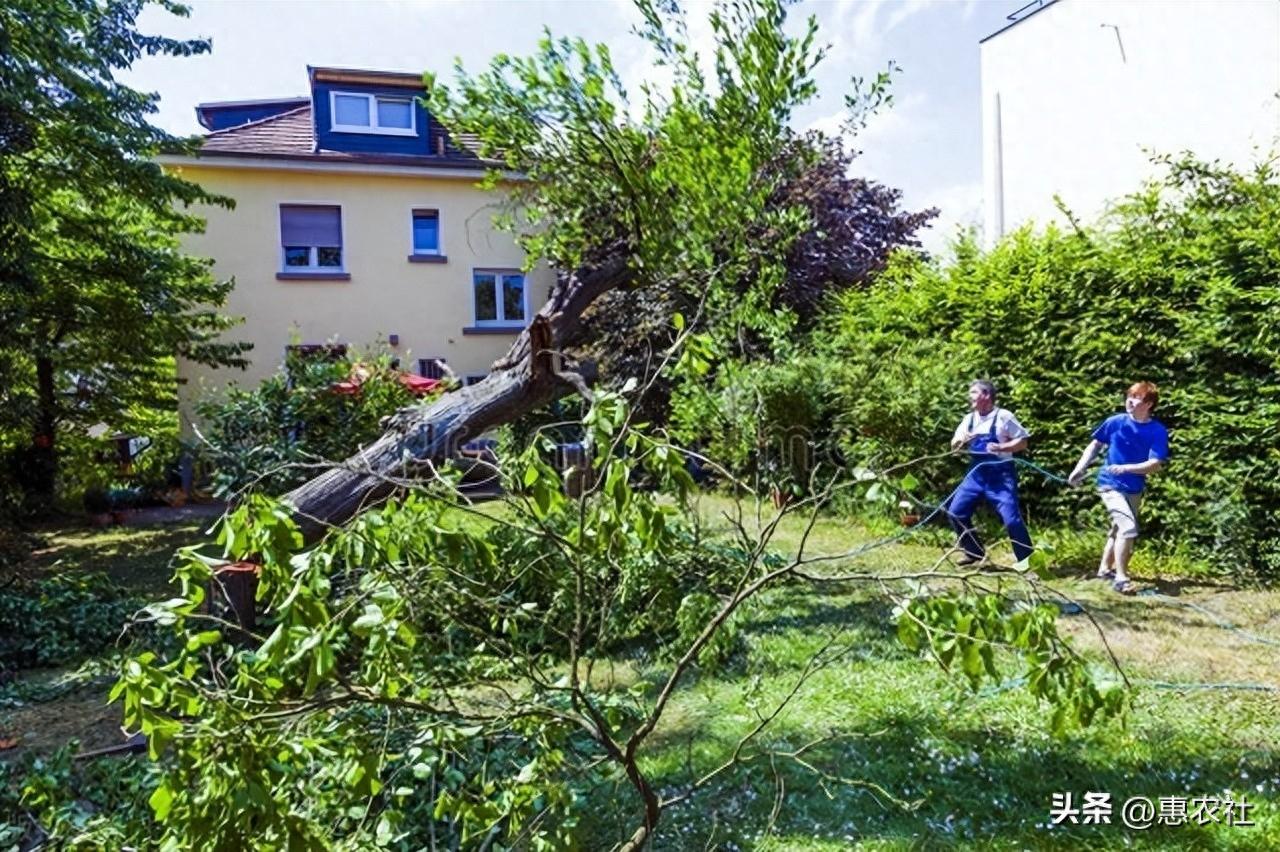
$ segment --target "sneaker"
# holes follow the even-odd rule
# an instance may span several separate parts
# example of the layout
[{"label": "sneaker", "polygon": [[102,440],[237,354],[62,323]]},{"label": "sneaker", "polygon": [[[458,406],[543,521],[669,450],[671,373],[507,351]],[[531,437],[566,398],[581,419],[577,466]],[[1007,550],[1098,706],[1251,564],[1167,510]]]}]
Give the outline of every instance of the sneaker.
[{"label": "sneaker", "polygon": [[976,556],[972,554],[966,553],[955,560],[955,565],[963,567],[978,564],[985,561],[985,556]]},{"label": "sneaker", "polygon": [[1117,580],[1113,583],[1112,588],[1116,593],[1127,596],[1132,596],[1138,593],[1138,587],[1131,580],[1127,579]]},{"label": "sneaker", "polygon": [[1095,579],[1110,581],[1114,581],[1115,577],[1115,573],[1114,570],[1107,570],[1103,571],[1101,570],[1095,575]]}]

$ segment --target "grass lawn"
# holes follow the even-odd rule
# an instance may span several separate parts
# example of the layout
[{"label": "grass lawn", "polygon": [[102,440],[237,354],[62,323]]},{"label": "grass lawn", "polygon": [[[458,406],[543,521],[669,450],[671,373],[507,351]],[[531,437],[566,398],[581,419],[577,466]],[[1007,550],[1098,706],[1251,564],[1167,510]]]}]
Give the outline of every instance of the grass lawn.
[{"label": "grass lawn", "polygon": [[35,571],[45,574],[59,572],[104,573],[115,583],[143,597],[164,593],[171,575],[170,563],[176,549],[202,540],[204,531],[212,524],[212,518],[202,518],[173,525],[144,527],[122,526],[97,529],[81,526],[51,528],[39,532],[46,545],[34,554],[32,565]]},{"label": "grass lawn", "polygon": [[[818,742],[795,759],[762,755],[666,815],[655,848],[845,849],[854,844],[871,849],[996,848],[1280,848],[1280,592],[1190,585],[1171,578],[1143,577],[1174,596],[1123,598],[1096,581],[1064,575],[1048,584],[1092,613],[1138,691],[1133,712],[1124,724],[1104,722],[1059,739],[1049,735],[1048,711],[1017,686],[1011,661],[1009,682],[971,692],[965,681],[906,651],[894,638],[889,601],[876,584],[835,586],[795,583],[773,590],[751,608],[742,626],[744,649],[723,672],[703,674],[681,691],[659,729],[659,746],[645,765],[668,794],[727,759],[742,736],[787,695],[814,654],[830,644],[826,665],[811,676],[758,743],[775,752],[793,752]],[[1253,827],[1212,824],[1129,830],[1120,820],[1120,807],[1128,797],[1145,796],[1158,808],[1160,797],[1224,797],[1224,790],[1248,798]],[[918,570],[936,561],[940,547],[896,544],[856,559],[832,560],[825,572]],[[1112,825],[1047,827],[1053,793],[1072,792],[1077,806],[1087,790],[1112,794]],[[808,535],[811,552],[838,554],[873,536],[840,518],[822,518]],[[1107,654],[1097,631],[1083,614],[1060,618],[1060,630],[1103,671]],[[785,520],[775,540],[784,551],[797,545],[805,525],[796,517]],[[715,497],[703,501],[706,517],[724,516],[730,503]]]},{"label": "grass lawn", "polygon": [[[0,762],[13,762],[28,753],[48,753],[75,739],[86,750],[117,744],[122,740],[120,705],[108,706],[104,699],[117,670],[113,659],[120,652],[108,647],[100,657],[65,667],[23,670],[12,681],[0,686],[0,739],[17,739],[17,746],[0,751]],[[198,519],[171,526],[90,528],[81,525],[40,529],[43,546],[36,552],[24,572],[35,577],[59,574],[103,574],[141,602],[169,597],[166,591],[171,574],[170,562],[176,548],[200,541],[210,519]]]},{"label": "grass lawn", "polygon": [[[788,582],[758,598],[739,621],[741,647],[724,670],[698,673],[683,684],[651,741],[644,766],[667,796],[725,760],[746,731],[790,693],[816,653],[825,648],[823,661],[754,746],[800,758],[760,754],[664,815],[653,849],[691,849],[1180,848],[1280,849],[1280,631],[1280,593],[1146,576],[1170,596],[1122,598],[1095,581],[1063,575],[1048,584],[1091,613],[1138,690],[1133,711],[1124,724],[1104,722],[1059,739],[1049,735],[1048,712],[1017,686],[1013,662],[1006,661],[1010,681],[971,692],[963,680],[906,651],[893,636],[890,601],[878,584],[838,585]],[[103,571],[144,598],[163,596],[173,548],[199,540],[207,522],[176,527],[52,532],[36,563],[43,571]],[[40,735],[11,752],[49,750],[75,736],[94,746],[118,723],[118,710],[104,708],[101,673],[48,702],[33,699],[16,708],[0,702],[0,733],[40,726]],[[1128,797],[1221,796],[1248,796],[1253,828],[1211,824],[1131,830],[1120,823],[1120,806]],[[814,571],[858,570],[888,574],[927,567],[940,556],[940,541],[925,533],[922,543],[898,543],[855,558],[834,558]],[[632,829],[638,816],[627,789],[604,789],[583,809],[593,836],[585,848],[607,847]],[[1112,794],[1111,825],[1047,827],[1052,794],[1070,791],[1078,803],[1087,790]],[[878,535],[844,518],[823,517],[809,533],[808,553],[840,554]],[[1062,616],[1059,627],[1102,670],[1107,655],[1102,640],[1085,615]],[[620,677],[658,680],[667,665],[641,656],[616,661]],[[3,690],[25,689],[29,696],[67,672],[30,672]],[[780,527],[774,544],[782,551],[795,547],[803,533],[803,519],[791,516]],[[703,515],[727,529],[728,500],[707,496]]]}]

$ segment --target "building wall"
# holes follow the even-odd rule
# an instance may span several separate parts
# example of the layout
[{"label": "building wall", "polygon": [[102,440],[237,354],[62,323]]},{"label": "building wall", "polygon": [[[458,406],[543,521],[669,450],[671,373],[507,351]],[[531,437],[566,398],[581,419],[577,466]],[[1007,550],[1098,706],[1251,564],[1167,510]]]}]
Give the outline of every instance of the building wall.
[{"label": "building wall", "polygon": [[1105,202],[1137,189],[1141,181],[1157,172],[1144,148],[1173,155],[1188,149],[1201,157],[1247,166],[1280,145],[1280,0],[1059,0],[981,43],[982,104],[984,124],[985,234],[989,242],[1025,222],[1060,219],[1053,200],[1056,193],[1074,213],[1088,221],[1104,210]]},{"label": "building wall", "polygon": [[[237,282],[223,312],[245,319],[225,336],[254,343],[249,370],[215,369],[179,361],[180,408],[184,429],[190,426],[194,399],[220,391],[230,384],[251,388],[281,366],[286,344],[340,342],[359,348],[385,350],[389,334],[400,335],[394,352],[402,358],[402,368],[416,372],[418,358],[441,356],[460,377],[487,373],[491,364],[506,352],[519,330],[482,334],[463,333],[473,324],[472,269],[519,269],[525,258],[509,235],[495,231],[490,223],[494,197],[474,187],[475,174],[441,178],[404,174],[341,174],[216,167],[202,164],[167,167],[237,202],[233,210],[211,207],[196,211],[207,219],[206,233],[189,236],[184,247],[192,254],[214,258],[213,274]],[[279,207],[281,203],[341,204],[345,267],[350,280],[276,280],[281,262]],[[415,263],[407,260],[412,248],[411,211],[419,207],[439,210],[443,263]],[[526,278],[526,317],[531,317],[545,301],[555,277],[544,265],[531,271]]]}]

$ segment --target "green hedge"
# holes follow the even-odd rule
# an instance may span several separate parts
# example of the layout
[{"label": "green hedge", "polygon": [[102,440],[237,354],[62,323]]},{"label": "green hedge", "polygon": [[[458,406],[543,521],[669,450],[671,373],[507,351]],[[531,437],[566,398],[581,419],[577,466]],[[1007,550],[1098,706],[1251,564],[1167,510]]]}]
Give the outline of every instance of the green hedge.
[{"label": "green hedge", "polygon": [[[896,462],[943,450],[966,407],[966,384],[972,377],[991,377],[1002,390],[1000,403],[1014,411],[1033,434],[1029,458],[1061,474],[1069,471],[1098,422],[1121,409],[1124,389],[1137,379],[1157,382],[1163,395],[1156,415],[1171,429],[1171,465],[1152,479],[1145,516],[1150,531],[1194,548],[1225,572],[1280,577],[1280,185],[1270,164],[1243,175],[1185,159],[1166,162],[1165,177],[1117,203],[1097,227],[1021,229],[985,253],[965,237],[948,264],[900,258],[870,290],[842,294],[815,339],[829,369],[837,423],[828,441],[850,458]],[[1023,493],[1033,523],[1058,520],[1100,524],[1094,500],[1037,477],[1024,477]],[[960,472],[959,461],[941,460],[916,473],[939,496]]]}]

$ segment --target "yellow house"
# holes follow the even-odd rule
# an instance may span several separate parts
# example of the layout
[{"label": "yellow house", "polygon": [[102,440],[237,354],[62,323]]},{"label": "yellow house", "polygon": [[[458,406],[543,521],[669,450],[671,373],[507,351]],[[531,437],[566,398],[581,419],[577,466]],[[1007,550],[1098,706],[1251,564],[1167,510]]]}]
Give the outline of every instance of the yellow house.
[{"label": "yellow house", "polygon": [[389,346],[406,370],[438,378],[444,365],[468,383],[483,377],[545,300],[554,278],[545,266],[523,273],[524,256],[510,236],[491,227],[496,197],[475,186],[485,167],[461,140],[454,140],[414,97],[422,91],[421,75],[311,67],[310,97],[201,104],[196,112],[208,132],[197,157],[160,157],[163,167],[237,202],[231,210],[211,206],[197,211],[207,219],[207,230],[186,240],[189,253],[214,259],[214,275],[236,281],[224,311],[243,320],[226,337],[253,343],[248,371],[220,369],[179,361],[181,415],[184,429],[190,426],[194,401],[233,384],[250,388],[279,368],[290,345]]}]

